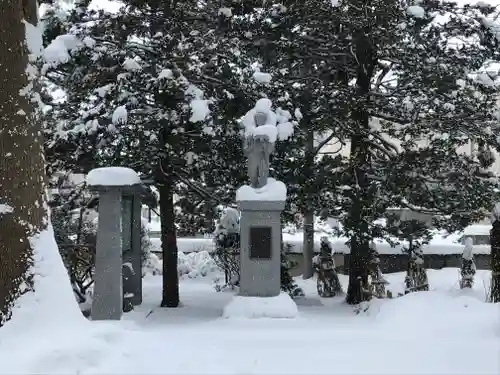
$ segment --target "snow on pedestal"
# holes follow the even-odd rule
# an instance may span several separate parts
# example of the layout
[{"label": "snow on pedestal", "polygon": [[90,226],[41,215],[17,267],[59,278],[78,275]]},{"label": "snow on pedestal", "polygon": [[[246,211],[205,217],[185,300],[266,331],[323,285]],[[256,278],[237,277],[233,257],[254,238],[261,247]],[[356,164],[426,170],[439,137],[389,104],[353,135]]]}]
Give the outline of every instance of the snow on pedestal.
[{"label": "snow on pedestal", "polygon": [[256,189],[248,185],[241,186],[236,193],[236,201],[286,201],[287,190],[286,186],[283,182],[275,180],[274,178],[268,178],[266,185],[261,188]]},{"label": "snow on pedestal", "polygon": [[254,80],[260,83],[267,84],[271,82],[272,81],[272,77],[271,74],[263,72],[255,72],[253,75]]},{"label": "snow on pedestal", "polygon": [[296,318],[298,315],[298,310],[295,301],[286,293],[283,292],[276,297],[260,297],[234,296],[231,302],[224,307],[223,314],[223,318],[244,318],[248,319],[263,318]]},{"label": "snow on pedestal", "polygon": [[417,5],[412,5],[407,8],[407,14],[413,17],[421,19],[425,18],[425,11],[421,6]]},{"label": "snow on pedestal", "polygon": [[133,170],[129,168],[121,167],[104,167],[91,170],[87,176],[86,181],[88,185],[93,186],[128,186],[137,184],[141,183],[139,175]]}]

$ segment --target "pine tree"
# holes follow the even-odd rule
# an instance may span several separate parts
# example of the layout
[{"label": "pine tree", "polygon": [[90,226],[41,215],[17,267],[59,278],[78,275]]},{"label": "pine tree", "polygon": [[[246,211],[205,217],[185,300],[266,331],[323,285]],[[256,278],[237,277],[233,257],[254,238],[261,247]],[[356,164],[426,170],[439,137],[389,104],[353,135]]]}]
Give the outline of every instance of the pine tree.
[{"label": "pine tree", "polygon": [[[280,3],[247,1],[236,9],[249,16],[240,18],[235,29],[247,43],[248,48],[258,59],[264,71],[272,74],[272,94],[292,109],[297,106],[306,118],[303,137],[297,137],[297,148],[287,150],[283,157],[290,160],[283,163],[283,181],[290,182],[291,190],[290,208],[308,209],[313,189],[317,196],[328,198],[325,203],[316,206],[339,216],[351,248],[350,279],[346,301],[355,305],[370,297],[362,291],[368,287],[369,245],[374,237],[390,237],[391,231],[376,223],[376,219],[387,216],[388,207],[400,207],[443,216],[435,225],[451,230],[456,230],[483,216],[495,194],[495,183],[486,169],[491,161],[475,159],[458,152],[458,148],[470,142],[483,144],[486,151],[490,148],[498,149],[498,142],[492,135],[497,125],[491,109],[496,99],[494,90],[478,83],[472,75],[497,53],[491,28],[486,27],[482,17],[495,11],[483,5],[460,7],[455,4],[424,1],[410,7],[398,1],[380,1],[343,0],[333,3],[312,0],[303,2],[285,1]],[[307,129],[315,128],[323,122],[349,156],[326,159],[325,169],[300,170],[294,160],[311,167],[311,152],[307,153],[309,140]],[[466,39],[478,35],[482,45],[471,43],[457,47],[442,40]],[[433,19],[444,12],[450,13],[449,21],[436,23]],[[302,191],[294,176],[303,176],[309,187]],[[302,106],[310,103],[313,108],[312,115]]]},{"label": "pine tree", "polygon": [[259,72],[269,75],[270,81],[260,85],[258,93],[267,95],[279,106],[293,114],[297,122],[293,139],[285,144],[277,145],[273,165],[273,171],[280,180],[286,181],[288,189],[288,204],[284,214],[285,220],[292,221],[297,212],[302,213],[304,234],[303,253],[304,257],[303,278],[310,278],[313,274],[312,260],[314,253],[314,217],[325,207],[334,207],[333,198],[328,189],[334,182],[326,182],[334,175],[329,173],[338,163],[338,159],[327,156],[322,158],[318,157],[326,144],[335,138],[336,121],[332,119],[332,114],[337,114],[325,105],[333,92],[332,83],[337,80],[344,80],[343,75],[332,71],[332,66],[337,65],[335,49],[327,50],[331,43],[324,41],[335,40],[337,30],[333,16],[335,11],[328,1],[282,1],[278,3],[254,1],[247,1],[244,6],[235,9],[239,18],[234,21],[235,26],[231,31],[243,41],[248,54],[254,57],[258,64]]},{"label": "pine tree", "polygon": [[[458,151],[459,147],[470,142],[483,141],[487,148],[498,149],[498,142],[490,133],[497,125],[492,110],[496,99],[494,90],[478,83],[469,75],[481,68],[494,53],[492,49],[473,44],[465,44],[459,48],[442,43],[443,36],[476,35],[483,32],[480,12],[491,11],[472,7],[460,8],[455,5],[423,1],[415,8],[407,9],[398,1],[339,1],[340,21],[346,39],[337,41],[337,49],[343,49],[350,81],[355,80],[355,86],[341,86],[331,101],[350,115],[339,129],[338,138],[350,143],[350,157],[344,161],[344,168],[337,168],[342,207],[342,222],[344,231],[350,238],[351,255],[350,276],[347,298],[347,303],[356,304],[370,297],[363,291],[367,286],[370,240],[375,237],[387,237],[391,231],[376,223],[376,219],[387,215],[388,207],[405,207],[413,210],[444,215],[436,223],[437,227],[446,225],[448,230],[458,229],[483,216],[495,194],[496,182],[490,179],[491,173],[485,170],[487,165]],[[445,24],[433,23],[435,16],[444,11],[456,14]],[[412,243],[411,252],[417,251],[417,247]]]},{"label": "pine tree", "polygon": [[[228,132],[233,143],[237,133],[217,115],[210,116],[210,110],[222,108],[218,113],[231,112],[238,97],[230,92],[240,90],[240,81],[246,73],[235,62],[239,62],[237,40],[221,39],[214,31],[220,17],[217,8],[193,9],[188,1],[164,5],[151,2],[127,3],[127,9],[112,16],[104,13],[96,14],[87,10],[81,3],[78,12],[81,22],[93,19],[93,26],[83,28],[73,25],[69,32],[79,47],[72,52],[71,64],[55,69],[49,66],[46,75],[66,91],[67,98],[63,104],[55,106],[50,115],[59,128],[48,128],[49,156],[64,161],[65,167],[87,171],[92,167],[107,165],[121,165],[132,167],[157,185],[160,195],[160,210],[162,218],[162,237],[165,293],[163,305],[174,306],[178,304],[177,256],[174,193],[186,197],[195,195],[199,198],[197,204],[187,204],[188,198],[180,201],[189,225],[195,221],[188,217],[203,209],[210,216],[210,203],[213,207],[220,202],[218,191],[212,191],[223,179],[211,180],[206,169],[214,167],[212,161],[218,156],[210,147],[216,144],[216,150],[222,150]],[[231,161],[224,158],[225,163],[216,163],[221,168],[226,167]],[[131,40],[129,34],[139,39],[140,43]],[[212,176],[218,176],[211,170]]]}]

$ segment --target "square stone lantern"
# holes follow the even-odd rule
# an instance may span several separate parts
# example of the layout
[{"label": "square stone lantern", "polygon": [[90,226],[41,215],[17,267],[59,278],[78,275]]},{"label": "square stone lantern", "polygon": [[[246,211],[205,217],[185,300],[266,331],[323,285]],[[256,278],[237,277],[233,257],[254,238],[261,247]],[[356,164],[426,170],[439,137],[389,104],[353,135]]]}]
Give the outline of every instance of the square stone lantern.
[{"label": "square stone lantern", "polygon": [[91,190],[99,194],[99,215],[97,233],[93,299],[91,313],[92,320],[120,320],[124,306],[126,310],[141,303],[142,297],[141,242],[140,238],[141,224],[141,206],[140,195],[143,191],[140,179],[136,172],[127,168],[113,167],[93,169],[87,176],[87,184]]}]

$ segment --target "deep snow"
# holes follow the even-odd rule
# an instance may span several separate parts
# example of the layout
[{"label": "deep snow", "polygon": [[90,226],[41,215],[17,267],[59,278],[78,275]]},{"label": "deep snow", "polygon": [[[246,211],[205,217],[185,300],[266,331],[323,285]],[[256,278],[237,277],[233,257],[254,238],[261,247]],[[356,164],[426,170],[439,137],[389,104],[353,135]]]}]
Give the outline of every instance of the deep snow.
[{"label": "deep snow", "polygon": [[[18,330],[15,337],[0,329],[0,374],[7,374],[234,374],[499,374],[500,331],[500,306],[484,303],[490,272],[479,270],[473,290],[458,290],[458,269],[429,270],[431,291],[416,293],[396,299],[373,301],[368,313],[356,315],[351,307],[343,303],[343,298],[321,299],[316,294],[314,280],[296,280],[306,293],[306,297],[297,301],[300,316],[295,319],[222,319],[223,310],[232,298],[232,293],[214,291],[211,277],[180,280],[182,307],[175,309],[158,308],[161,297],[161,277],[148,275],[144,280],[144,304],[116,323],[59,320],[58,324],[46,328],[43,321],[38,322],[39,329]],[[403,291],[403,273],[386,275],[394,295]],[[347,287],[347,277],[340,274],[343,287]],[[54,310],[64,310],[66,306],[53,306]]]}]

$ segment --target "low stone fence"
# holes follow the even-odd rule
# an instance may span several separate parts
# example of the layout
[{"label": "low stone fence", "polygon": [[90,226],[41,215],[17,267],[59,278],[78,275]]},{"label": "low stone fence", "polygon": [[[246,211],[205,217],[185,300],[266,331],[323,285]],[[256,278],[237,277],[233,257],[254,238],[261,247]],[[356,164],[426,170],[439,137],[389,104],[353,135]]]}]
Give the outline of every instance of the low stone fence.
[{"label": "low stone fence", "polygon": [[[463,246],[456,244],[447,244],[444,248],[438,245],[434,246],[428,246],[424,254],[425,267],[431,269],[440,269],[446,267],[460,267],[461,263],[461,253]],[[390,250],[382,248],[380,252],[380,264],[382,272],[387,273],[401,272],[406,270],[408,258],[407,254],[395,253],[399,249],[394,249],[395,254],[386,253]],[[212,252],[215,248],[213,240],[208,238],[177,238],[178,251],[185,253],[204,251]],[[487,251],[489,246],[482,245],[474,246],[476,267],[479,269],[490,269],[490,255]],[[297,267],[291,271],[293,276],[300,275],[303,263],[302,248],[302,243],[292,243],[284,241],[292,246],[289,256],[298,263]],[[341,273],[347,273],[349,269],[349,253],[339,252],[338,253],[334,242],[333,246],[335,251],[334,259],[337,267]],[[157,253],[161,253],[161,244],[159,239],[151,239],[153,243],[153,252]],[[319,251],[319,245],[318,243],[315,250]],[[440,250],[444,253],[439,254]],[[454,249],[457,253],[453,253]]]}]

